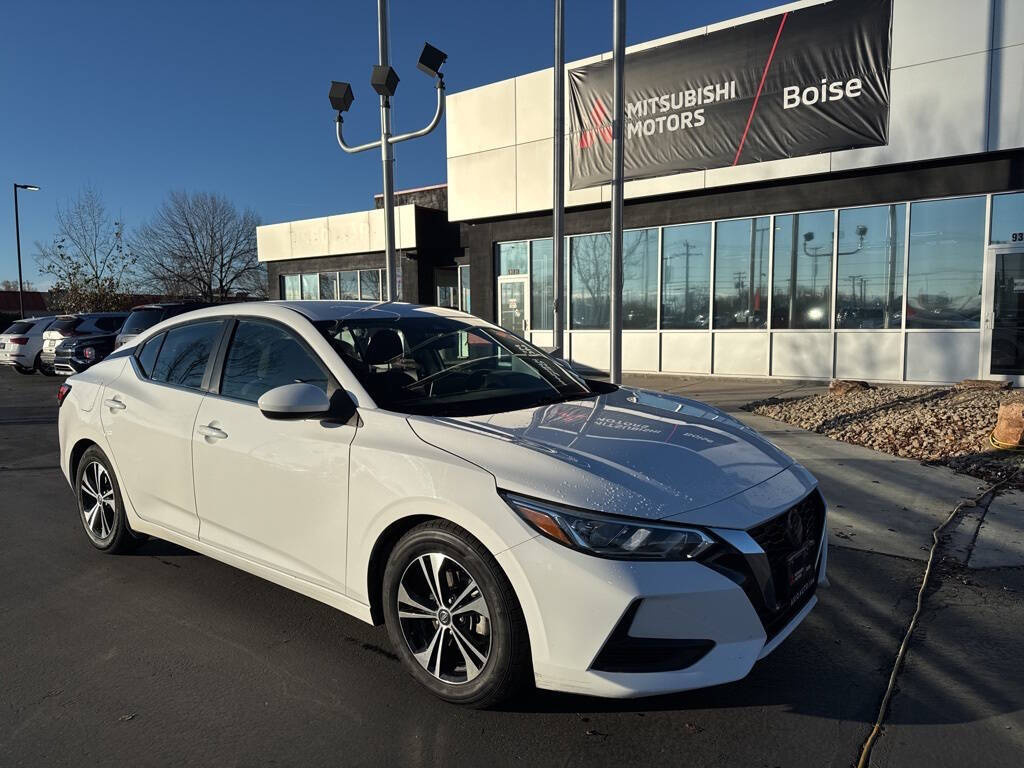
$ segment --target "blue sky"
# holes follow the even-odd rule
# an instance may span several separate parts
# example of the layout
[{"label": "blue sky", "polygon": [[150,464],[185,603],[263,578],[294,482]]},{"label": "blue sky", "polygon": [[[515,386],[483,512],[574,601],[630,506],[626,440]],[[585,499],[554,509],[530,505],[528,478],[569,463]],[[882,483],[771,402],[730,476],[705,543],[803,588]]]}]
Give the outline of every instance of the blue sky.
[{"label": "blue sky", "polygon": [[[102,0],[98,3],[36,0],[6,4],[0,29],[0,168],[5,192],[0,195],[0,279],[17,278],[11,182],[39,184],[42,192],[21,193],[22,252],[27,278],[38,282],[33,243],[52,239],[54,210],[88,183],[102,192],[109,209],[132,229],[149,216],[171,189],[222,192],[241,208],[253,207],[266,223],[368,208],[381,185],[378,153],[344,156],[335,144],[327,90],[331,78],[353,82],[356,100],[346,120],[346,135],[353,143],[372,139],[379,120],[368,79],[376,54],[376,4],[374,0],[204,1]],[[424,40],[447,51],[446,80],[450,93],[551,66],[552,8],[551,0],[478,0],[474,2],[391,0],[392,61],[401,78],[394,111],[395,131],[418,129],[432,115],[434,92],[429,79],[414,67]],[[631,44],[779,4],[778,0],[628,1],[627,42]],[[567,58],[578,58],[611,48],[611,0],[566,0]],[[445,180],[444,125],[433,135],[396,147],[396,185],[401,189]]]}]

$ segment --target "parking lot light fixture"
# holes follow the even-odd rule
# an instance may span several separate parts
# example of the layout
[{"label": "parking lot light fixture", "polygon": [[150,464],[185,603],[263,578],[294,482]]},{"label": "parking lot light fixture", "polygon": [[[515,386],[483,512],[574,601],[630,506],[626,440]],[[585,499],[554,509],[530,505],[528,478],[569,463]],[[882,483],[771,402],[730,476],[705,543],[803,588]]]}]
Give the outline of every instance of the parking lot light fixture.
[{"label": "parking lot light fixture", "polygon": [[24,319],[25,313],[24,308],[23,285],[23,279],[20,244],[20,225],[18,199],[18,190],[35,191],[39,191],[41,187],[31,184],[22,184],[14,183],[14,200],[16,231],[16,245],[18,276],[19,317]]},{"label": "parking lot light fixture", "polygon": [[427,43],[421,53],[417,68],[436,79],[437,105],[434,116],[424,129],[392,136],[391,127],[391,103],[400,78],[390,65],[387,0],[378,0],[378,63],[372,68],[371,85],[379,96],[381,133],[377,140],[355,146],[347,144],[343,136],[343,112],[347,111],[353,100],[350,86],[346,83],[332,82],[330,97],[332,107],[336,112],[336,137],[340,148],[349,155],[373,149],[380,149],[383,174],[383,205],[387,286],[386,301],[398,301],[402,298],[398,289],[398,271],[395,240],[394,209],[393,144],[423,136],[435,130],[443,115],[445,104],[445,84],[440,70],[447,58],[446,53]]}]

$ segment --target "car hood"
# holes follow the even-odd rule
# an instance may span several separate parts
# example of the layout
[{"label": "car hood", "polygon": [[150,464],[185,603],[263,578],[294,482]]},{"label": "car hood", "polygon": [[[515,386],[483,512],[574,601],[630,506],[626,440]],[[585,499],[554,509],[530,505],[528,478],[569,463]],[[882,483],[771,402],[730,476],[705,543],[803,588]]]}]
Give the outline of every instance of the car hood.
[{"label": "car hood", "polygon": [[[475,463],[495,476],[499,488],[595,511],[651,519],[671,517],[675,520],[728,527],[747,527],[750,516],[729,516],[718,502],[743,493],[789,469],[795,462],[769,442],[724,412],[690,399],[643,390],[622,388],[596,397],[501,413],[464,417],[409,416],[410,426],[423,441]],[[807,480],[785,485],[797,496],[808,491]],[[778,489],[774,487],[772,509],[778,507]]]}]

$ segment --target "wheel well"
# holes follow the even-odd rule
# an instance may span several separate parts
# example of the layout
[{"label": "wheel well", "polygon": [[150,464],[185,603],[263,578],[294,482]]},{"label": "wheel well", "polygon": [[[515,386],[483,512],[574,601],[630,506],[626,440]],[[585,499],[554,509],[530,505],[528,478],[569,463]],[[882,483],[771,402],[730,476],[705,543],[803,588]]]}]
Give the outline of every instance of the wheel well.
[{"label": "wheel well", "polygon": [[69,472],[70,482],[74,485],[79,463],[84,452],[90,447],[97,445],[94,441],[87,439],[81,439],[73,447],[70,455],[69,466]]},{"label": "wheel well", "polygon": [[375,625],[383,623],[383,611],[382,586],[384,571],[389,557],[399,539],[415,526],[428,521],[442,519],[435,516],[425,515],[415,515],[397,520],[385,529],[378,538],[371,553],[367,574],[367,583],[368,597],[372,620]]}]

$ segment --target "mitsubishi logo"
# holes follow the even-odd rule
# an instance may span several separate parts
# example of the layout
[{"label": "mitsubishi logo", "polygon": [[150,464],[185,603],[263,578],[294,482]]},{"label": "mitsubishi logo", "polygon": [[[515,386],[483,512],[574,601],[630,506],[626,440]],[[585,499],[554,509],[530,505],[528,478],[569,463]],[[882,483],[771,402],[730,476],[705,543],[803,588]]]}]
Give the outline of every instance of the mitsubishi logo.
[{"label": "mitsubishi logo", "polygon": [[605,144],[611,144],[613,140],[613,133],[607,109],[599,97],[590,111],[591,123],[600,127],[585,129],[581,134],[579,144],[580,148],[587,148],[593,145],[599,136]]}]

